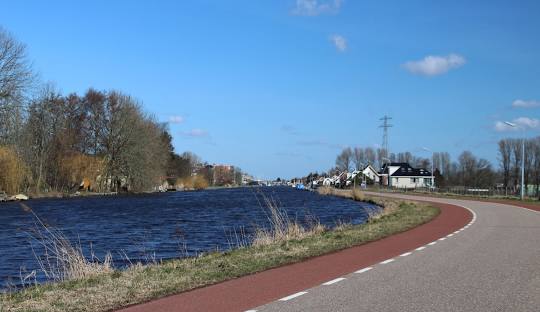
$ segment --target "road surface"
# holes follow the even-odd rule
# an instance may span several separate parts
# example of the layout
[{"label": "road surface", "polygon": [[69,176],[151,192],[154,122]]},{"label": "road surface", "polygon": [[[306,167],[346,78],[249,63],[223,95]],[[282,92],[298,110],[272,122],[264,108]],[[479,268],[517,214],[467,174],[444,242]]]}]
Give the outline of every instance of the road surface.
[{"label": "road surface", "polygon": [[458,205],[469,209],[476,215],[471,222],[461,230],[418,248],[370,266],[362,270],[335,278],[318,286],[296,292],[262,306],[251,308],[251,311],[443,311],[540,311],[540,212],[503,204],[472,201],[388,194],[387,196]]}]

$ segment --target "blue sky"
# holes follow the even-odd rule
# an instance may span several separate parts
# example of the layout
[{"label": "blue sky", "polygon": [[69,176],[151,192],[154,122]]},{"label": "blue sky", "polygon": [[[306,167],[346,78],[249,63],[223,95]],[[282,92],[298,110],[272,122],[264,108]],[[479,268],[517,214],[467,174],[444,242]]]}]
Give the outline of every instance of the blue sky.
[{"label": "blue sky", "polygon": [[[393,117],[388,143],[392,152],[407,151],[422,155],[421,147],[450,152],[454,159],[466,149],[497,164],[497,140],[503,137],[537,136],[540,128],[540,20],[540,1],[372,1],[350,0],[214,1],[185,1],[12,1],[1,5],[0,24],[28,46],[30,59],[44,81],[53,81],[64,93],[83,92],[89,88],[121,90],[139,99],[159,120],[169,121],[177,152],[191,150],[210,162],[234,164],[261,178],[302,176],[309,171],[330,169],[341,146],[377,146],[382,140],[379,118],[386,114]],[[523,130],[511,130],[500,121],[515,121]]]}]

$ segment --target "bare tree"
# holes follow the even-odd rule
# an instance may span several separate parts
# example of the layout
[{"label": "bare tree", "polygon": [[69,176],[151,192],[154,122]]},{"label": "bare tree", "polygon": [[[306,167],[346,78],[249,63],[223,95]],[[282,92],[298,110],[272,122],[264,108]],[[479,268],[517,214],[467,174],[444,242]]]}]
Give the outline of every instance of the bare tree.
[{"label": "bare tree", "polygon": [[447,152],[440,152],[439,154],[440,164],[440,168],[439,168],[442,172],[443,175],[445,175],[449,176],[451,173],[451,161],[450,154]]},{"label": "bare tree", "polygon": [[369,147],[366,147],[364,153],[365,151],[365,156],[367,163],[374,166],[376,165],[375,160],[376,162],[376,154],[373,148]]},{"label": "bare tree", "polygon": [[0,144],[5,144],[14,145],[21,140],[23,121],[23,113],[22,108],[24,98],[31,86],[34,79],[34,75],[26,55],[26,47],[18,41],[6,31],[0,27]]},{"label": "bare tree", "polygon": [[25,45],[19,42],[5,30],[0,27],[0,100],[11,99],[22,96],[25,90],[32,83],[34,76],[30,64],[27,58]]},{"label": "bare tree", "polygon": [[519,181],[521,164],[521,158],[522,160],[521,153],[521,140],[517,139],[509,139],[509,142],[511,146],[512,154],[512,158],[513,162],[512,167],[513,175],[512,177],[514,182],[513,184],[515,189],[517,189],[518,185],[520,185]]},{"label": "bare tree", "polygon": [[350,169],[351,165],[352,152],[351,148],[348,147],[343,149],[341,153],[337,156],[336,161],[336,166],[339,170],[343,171],[347,171]]},{"label": "bare tree", "polygon": [[491,167],[491,163],[485,159],[481,158],[477,162],[473,172],[474,176],[473,181],[473,186],[484,187],[489,187],[493,186],[494,182],[494,173]]},{"label": "bare tree", "polygon": [[533,166],[534,156],[533,152],[534,148],[534,141],[532,140],[526,140],[525,143],[525,148],[524,169],[524,180],[525,190],[528,190],[528,188],[533,170]]},{"label": "bare tree", "polygon": [[532,180],[535,186],[536,196],[539,197],[540,195],[540,137],[535,137],[537,138],[532,139],[532,150],[529,152],[533,155],[532,166]]},{"label": "bare tree", "polygon": [[398,153],[397,156],[397,160],[398,162],[407,163],[411,163],[413,158],[412,154],[409,152],[406,152],[402,153]]},{"label": "bare tree", "polygon": [[503,173],[503,183],[505,188],[508,187],[509,182],[510,178],[511,160],[512,154],[512,148],[510,143],[507,139],[503,139],[498,142],[499,152],[499,157],[500,165],[502,169]]},{"label": "bare tree", "polygon": [[356,170],[360,170],[363,169],[363,166],[366,165],[366,159],[364,149],[363,149],[359,147],[355,147],[353,151],[353,163],[354,165]]},{"label": "bare tree", "polygon": [[35,183],[36,191],[41,192],[47,179],[48,168],[52,165],[49,161],[52,154],[53,142],[58,131],[61,115],[58,109],[62,100],[61,96],[51,84],[47,84],[43,88],[40,95],[29,105],[28,119],[25,129],[25,135],[27,139],[28,148],[26,158],[31,167]]},{"label": "bare tree", "polygon": [[469,151],[465,151],[458,157],[460,173],[459,175],[460,177],[459,181],[461,185],[469,186],[474,185],[475,173],[477,166],[477,160],[475,156]]}]

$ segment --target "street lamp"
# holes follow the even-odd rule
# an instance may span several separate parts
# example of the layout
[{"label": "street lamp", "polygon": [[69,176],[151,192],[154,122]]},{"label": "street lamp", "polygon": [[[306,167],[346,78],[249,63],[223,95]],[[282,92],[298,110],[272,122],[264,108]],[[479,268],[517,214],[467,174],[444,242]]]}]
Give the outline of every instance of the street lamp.
[{"label": "street lamp", "polygon": [[434,152],[426,147],[422,147],[423,150],[432,153],[431,168],[431,186],[434,187],[435,187],[434,172]]},{"label": "street lamp", "polygon": [[[522,201],[524,198],[524,171],[525,151],[525,138],[522,138],[522,155],[521,174],[521,182],[520,197]],[[518,128],[519,129],[517,125],[514,123],[510,123],[512,122],[505,121],[504,123],[509,126],[514,128]]]}]

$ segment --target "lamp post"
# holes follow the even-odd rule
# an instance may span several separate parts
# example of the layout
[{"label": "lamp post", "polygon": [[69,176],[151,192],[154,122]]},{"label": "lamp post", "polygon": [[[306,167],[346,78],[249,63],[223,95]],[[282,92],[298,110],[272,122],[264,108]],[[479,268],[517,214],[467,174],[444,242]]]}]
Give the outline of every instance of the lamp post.
[{"label": "lamp post", "polygon": [[[525,138],[522,138],[522,154],[521,173],[521,182],[520,197],[522,201],[524,198],[524,172],[525,152]],[[504,123],[511,127],[519,129],[517,125],[514,123],[510,123],[512,122],[505,121]]]},{"label": "lamp post", "polygon": [[[433,187],[435,187],[434,172],[434,152],[431,150],[425,147],[421,148],[425,151],[430,152],[432,153],[431,166],[431,185]],[[431,189],[431,187],[430,186],[430,191]]]}]

